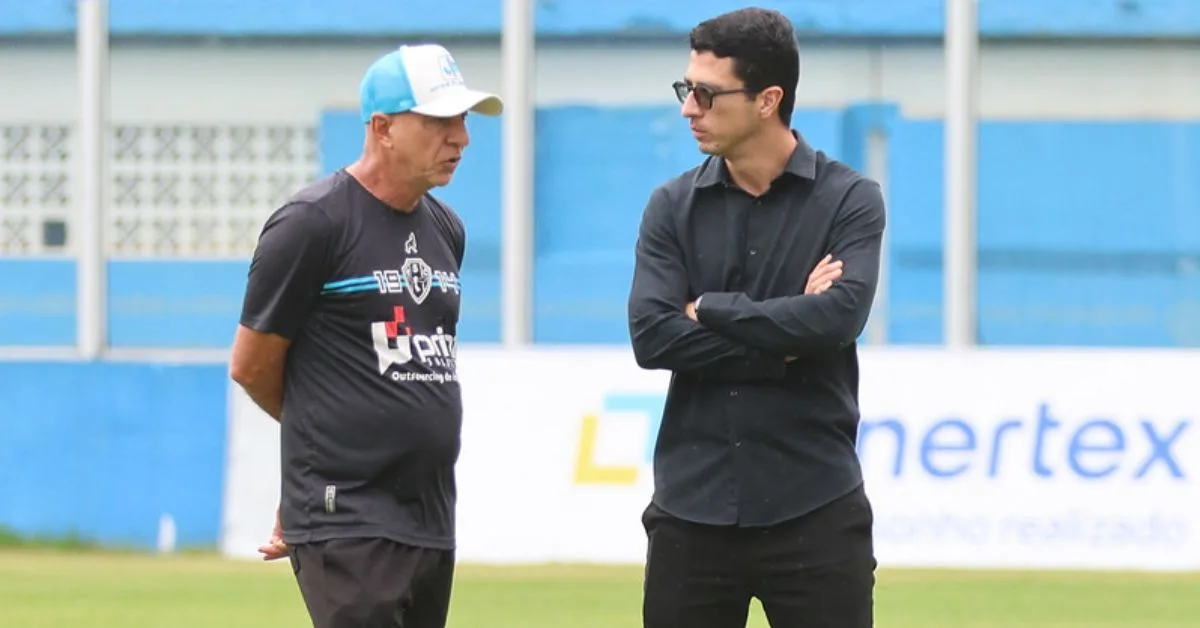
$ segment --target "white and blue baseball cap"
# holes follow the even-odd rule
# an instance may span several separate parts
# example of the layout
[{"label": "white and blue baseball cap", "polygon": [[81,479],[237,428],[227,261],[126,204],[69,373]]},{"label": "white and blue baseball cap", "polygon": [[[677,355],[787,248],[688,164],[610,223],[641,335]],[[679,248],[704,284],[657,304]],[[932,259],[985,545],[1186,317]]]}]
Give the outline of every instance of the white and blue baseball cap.
[{"label": "white and blue baseball cap", "polygon": [[360,105],[362,121],[365,125],[374,113],[391,114],[411,112],[433,117],[452,117],[471,111],[490,116],[499,116],[503,110],[503,101],[496,95],[469,89],[452,55],[442,46],[435,44],[404,45],[378,59],[367,69],[360,87]]}]

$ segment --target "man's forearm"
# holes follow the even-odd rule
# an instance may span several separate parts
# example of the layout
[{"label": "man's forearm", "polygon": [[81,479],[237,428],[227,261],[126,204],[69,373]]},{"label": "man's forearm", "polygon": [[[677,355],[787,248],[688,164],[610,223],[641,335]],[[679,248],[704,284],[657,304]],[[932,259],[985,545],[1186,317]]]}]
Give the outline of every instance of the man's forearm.
[{"label": "man's forearm", "polygon": [[283,379],[279,377],[242,384],[242,388],[255,404],[266,413],[277,421],[281,421],[283,393]]},{"label": "man's forearm", "polygon": [[277,421],[281,421],[285,370],[290,340],[281,336],[258,331],[240,323],[236,334],[230,362],[230,378],[239,385],[257,406]]},{"label": "man's forearm", "polygon": [[783,376],[785,371],[782,357],[777,357],[736,344],[703,327],[679,313],[660,313],[654,316],[638,317],[631,326],[632,341],[636,362],[643,368],[688,372],[715,379],[744,380],[775,379]]},{"label": "man's forearm", "polygon": [[753,301],[743,293],[709,293],[700,312],[700,322],[735,341],[763,349],[770,347],[788,354],[800,356],[842,347],[854,341],[865,323],[873,294],[869,289],[835,290],[823,295],[806,295]]}]

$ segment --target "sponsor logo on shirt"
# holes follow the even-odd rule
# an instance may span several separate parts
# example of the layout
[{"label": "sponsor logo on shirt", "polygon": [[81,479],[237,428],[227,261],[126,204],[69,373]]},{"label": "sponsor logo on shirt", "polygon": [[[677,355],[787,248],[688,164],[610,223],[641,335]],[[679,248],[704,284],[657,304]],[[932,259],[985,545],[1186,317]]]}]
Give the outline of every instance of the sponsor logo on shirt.
[{"label": "sponsor logo on shirt", "polygon": [[[454,335],[445,333],[442,327],[438,326],[433,334],[414,334],[406,324],[405,306],[395,306],[392,320],[375,322],[371,326],[373,344],[378,361],[378,368],[381,375],[385,375],[394,381],[431,381],[441,383],[456,380],[456,339]],[[391,368],[415,361],[433,368],[435,372],[407,372]]]},{"label": "sponsor logo on shirt", "polygon": [[[441,326],[436,327],[433,334],[415,334],[405,324],[405,307],[396,306],[391,321],[372,323],[372,336],[381,375],[388,375],[393,381],[431,381],[442,383],[453,381],[456,376],[456,337],[446,332]],[[420,257],[415,233],[410,233],[404,244],[405,259],[398,271],[375,271],[381,293],[406,291],[416,305],[422,304],[434,289],[459,293],[458,279],[455,273],[435,270]],[[392,370],[392,366],[409,363],[414,360],[433,368],[433,372],[415,372]]]},{"label": "sponsor logo on shirt", "polygon": [[[379,373],[395,381],[420,381],[442,383],[456,380],[456,337],[439,325],[429,334],[414,333],[407,323],[406,306],[394,306],[391,319],[371,323],[372,344],[376,355]],[[330,295],[378,291],[379,294],[408,294],[413,307],[421,306],[431,294],[438,290],[444,293],[460,294],[459,280],[455,272],[433,269],[419,254],[416,236],[411,232],[402,247],[406,256],[399,269],[373,271],[372,275],[332,281],[323,286],[322,295]],[[418,362],[424,369],[392,368],[407,365]]]}]

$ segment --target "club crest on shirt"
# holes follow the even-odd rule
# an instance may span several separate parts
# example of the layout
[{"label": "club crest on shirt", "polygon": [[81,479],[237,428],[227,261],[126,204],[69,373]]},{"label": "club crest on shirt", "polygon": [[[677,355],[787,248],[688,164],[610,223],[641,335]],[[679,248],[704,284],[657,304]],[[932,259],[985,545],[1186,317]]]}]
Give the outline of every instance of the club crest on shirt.
[{"label": "club crest on shirt", "polygon": [[415,257],[418,253],[417,241],[414,233],[410,233],[404,244],[405,254],[409,256],[404,261],[400,269],[414,303],[420,305],[428,296],[433,286],[433,270],[421,257]]},{"label": "club crest on shirt", "polygon": [[401,271],[408,286],[410,295],[416,304],[421,304],[431,292],[433,272],[430,266],[420,258],[407,258],[402,265]]},{"label": "club crest on shirt", "polygon": [[380,294],[395,294],[408,293],[414,305],[420,305],[434,292],[461,294],[458,272],[433,268],[419,253],[416,235],[410,232],[403,245],[405,257],[398,268],[373,270],[370,277],[354,277],[331,282],[324,287],[331,292],[352,292],[371,289],[377,289]]}]

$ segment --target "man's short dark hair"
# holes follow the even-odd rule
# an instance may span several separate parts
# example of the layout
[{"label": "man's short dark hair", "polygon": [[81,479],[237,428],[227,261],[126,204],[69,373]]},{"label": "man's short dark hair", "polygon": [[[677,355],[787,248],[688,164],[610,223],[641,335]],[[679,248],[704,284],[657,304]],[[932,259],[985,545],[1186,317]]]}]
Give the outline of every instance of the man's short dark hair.
[{"label": "man's short dark hair", "polygon": [[792,24],[785,16],[777,11],[758,8],[746,8],[723,14],[700,23],[690,33],[690,47],[695,52],[709,52],[720,58],[733,58],[735,75],[742,81],[751,96],[770,86],[780,86],[784,91],[778,110],[781,121],[790,128],[800,70],[798,44]]}]

